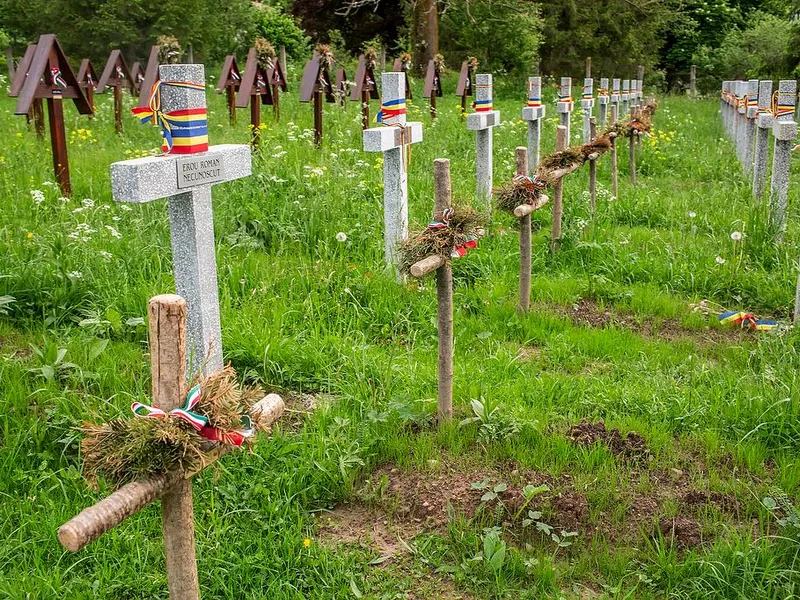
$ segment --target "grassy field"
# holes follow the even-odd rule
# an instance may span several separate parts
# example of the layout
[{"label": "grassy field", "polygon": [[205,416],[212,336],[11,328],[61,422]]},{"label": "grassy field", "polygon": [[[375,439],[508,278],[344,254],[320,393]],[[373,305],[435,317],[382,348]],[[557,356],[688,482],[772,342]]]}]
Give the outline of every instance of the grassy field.
[{"label": "grassy field", "polygon": [[[517,317],[518,238],[511,218],[497,214],[481,247],[455,263],[455,404],[459,420],[471,417],[473,400],[494,413],[483,422],[437,428],[434,423],[436,384],[436,291],[430,280],[399,287],[383,268],[381,158],[362,152],[359,107],[326,105],[324,146],[313,149],[311,105],[297,103],[297,85],[283,100],[279,125],[265,112],[264,147],[254,158],[254,176],[214,188],[214,209],[225,356],[245,379],[285,393],[291,409],[271,438],[259,441],[252,454],[232,455],[194,480],[199,578],[204,598],[788,598],[800,594],[800,516],[793,506],[800,490],[800,404],[797,399],[800,340],[794,332],[770,336],[721,328],[689,306],[703,299],[784,319],[791,314],[799,253],[797,192],[790,191],[789,231],[782,246],[771,243],[763,206],[755,203],[720,124],[717,100],[664,99],[640,154],[639,186],[628,186],[624,149],[619,198],[610,197],[608,159],[597,168],[603,186],[595,215],[588,212],[587,173],[579,171],[565,183],[564,242],[558,255],[548,252],[550,207],[534,214],[532,312]],[[90,489],[81,477],[78,425],[128,414],[130,402],[150,392],[145,311],[149,297],[174,290],[166,204],[122,206],[110,199],[109,164],[155,149],[158,133],[126,116],[124,135],[113,133],[111,97],[98,95],[98,117],[91,121],[66,108],[74,197],[64,200],[53,185],[48,142],[39,142],[7,98],[0,99],[0,297],[0,355],[0,598],[167,598],[158,507],[153,505],[74,556],[60,548],[57,526],[109,492]],[[424,121],[424,143],[414,146],[409,178],[412,227],[426,224],[432,204],[432,160],[450,158],[455,197],[474,201],[475,139],[464,127],[450,78],[440,117],[431,125],[424,100],[415,98],[409,118]],[[508,82],[497,87],[495,103],[505,120],[495,131],[495,183],[513,176],[514,147],[525,144],[525,124],[518,119],[525,85]],[[208,92],[212,143],[248,142],[246,110],[235,129],[228,125],[222,96]],[[555,145],[554,89],[548,88],[542,149]],[[731,240],[733,230],[745,233],[741,244]]]}]

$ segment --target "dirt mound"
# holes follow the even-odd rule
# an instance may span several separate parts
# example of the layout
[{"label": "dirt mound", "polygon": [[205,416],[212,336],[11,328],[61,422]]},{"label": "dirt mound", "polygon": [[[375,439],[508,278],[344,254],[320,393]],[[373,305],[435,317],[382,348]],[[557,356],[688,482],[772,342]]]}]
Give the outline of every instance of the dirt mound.
[{"label": "dirt mound", "polygon": [[608,430],[603,420],[592,423],[584,419],[578,424],[571,426],[567,432],[567,436],[573,444],[588,447],[598,444],[605,445],[614,455],[632,459],[646,457],[651,455],[644,437],[635,432],[630,432],[623,438],[619,430],[615,429]]},{"label": "dirt mound", "polygon": [[664,518],[659,521],[659,530],[661,534],[668,543],[676,544],[680,550],[684,550],[697,547],[702,543],[702,537],[700,525],[697,521],[689,517],[682,516],[678,516],[673,518]]}]

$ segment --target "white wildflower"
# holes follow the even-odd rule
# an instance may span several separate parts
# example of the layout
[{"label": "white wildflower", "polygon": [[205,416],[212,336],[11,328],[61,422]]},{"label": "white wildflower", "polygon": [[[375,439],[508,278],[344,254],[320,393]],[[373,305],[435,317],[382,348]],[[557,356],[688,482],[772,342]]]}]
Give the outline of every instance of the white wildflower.
[{"label": "white wildflower", "polygon": [[40,190],[30,190],[30,194],[34,203],[37,205],[41,204],[45,199],[44,193]]},{"label": "white wildflower", "polygon": [[122,233],[121,235],[113,226],[107,225],[106,224],[105,228],[114,238],[119,239],[122,237]]},{"label": "white wildflower", "polygon": [[348,239],[346,233],[342,232],[338,232],[336,235],[336,240],[339,242],[344,242]]},{"label": "white wildflower", "polygon": [[715,260],[715,262],[719,265],[721,265],[725,263],[726,262],[725,259],[720,256],[717,256]]},{"label": "white wildflower", "polygon": [[730,235],[731,239],[735,242],[738,242],[742,240],[743,235],[741,232],[737,231],[733,231]]},{"label": "white wildflower", "polygon": [[104,250],[100,250],[99,252],[98,250],[98,255],[102,258],[106,260],[110,260],[114,257],[113,256],[110,252]]},{"label": "white wildflower", "polygon": [[82,205],[87,208],[93,208],[95,204],[93,200],[88,198],[84,198],[82,201]]},{"label": "white wildflower", "polygon": [[697,216],[695,212],[689,212],[688,215],[689,218],[693,219]]},{"label": "white wildflower", "polygon": [[72,280],[81,279],[83,276],[82,272],[78,271],[71,271],[67,273],[67,277]]}]

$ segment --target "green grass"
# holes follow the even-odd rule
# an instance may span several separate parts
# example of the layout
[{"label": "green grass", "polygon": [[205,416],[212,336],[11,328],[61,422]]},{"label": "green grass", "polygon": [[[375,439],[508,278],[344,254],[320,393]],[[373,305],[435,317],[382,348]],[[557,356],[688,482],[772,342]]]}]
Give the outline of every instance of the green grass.
[{"label": "green grass", "polygon": [[[717,102],[666,98],[655,118],[657,135],[642,144],[638,188],[628,186],[623,144],[620,198],[610,198],[608,160],[597,169],[604,186],[595,216],[588,213],[586,172],[571,175],[565,186],[564,242],[558,255],[548,252],[550,210],[534,213],[532,313],[517,317],[518,239],[511,219],[497,214],[482,248],[455,262],[455,405],[464,416],[473,398],[502,404],[503,421],[518,432],[487,439],[474,427],[436,429],[430,423],[436,392],[435,288],[429,280],[400,287],[383,268],[381,157],[363,153],[357,104],[325,107],[325,143],[320,151],[311,145],[312,107],[297,102],[296,68],[293,90],[282,98],[280,124],[264,114],[263,150],[255,156],[253,177],[214,188],[214,209],[225,356],[241,375],[266,387],[332,395],[298,427],[280,426],[249,455],[230,456],[194,481],[200,587],[207,598],[354,598],[448,597],[581,598],[587,588],[607,598],[787,598],[800,590],[798,534],[779,527],[760,501],[776,485],[796,499],[800,488],[800,405],[797,400],[800,345],[797,335],[732,337],[726,343],[708,340],[708,323],[687,306],[705,297],[728,307],[786,318],[792,311],[799,250],[797,192],[790,190],[789,232],[782,247],[771,243],[764,207],[753,202],[729,140],[723,139]],[[54,535],[59,525],[108,493],[89,489],[81,477],[77,425],[128,414],[131,399],[146,397],[149,387],[146,327],[138,323],[151,296],[174,290],[166,203],[124,207],[110,200],[109,164],[157,146],[157,133],[126,116],[123,136],[114,135],[110,96],[97,97],[98,117],[91,122],[66,108],[74,197],[62,202],[53,184],[49,150],[13,111],[13,100],[0,99],[0,294],[14,297],[0,321],[0,594],[10,598],[167,598],[158,508],[152,505],[74,556],[62,550]],[[395,464],[402,473],[430,469],[434,460],[466,474],[483,469],[520,486],[531,473],[552,478],[554,491],[578,490],[589,510],[571,547],[559,550],[547,539],[506,526],[507,558],[496,572],[475,558],[494,519],[453,517],[447,527],[406,540],[413,551],[385,565],[372,565],[376,552],[321,539],[315,513],[361,498],[364,480],[380,465]],[[424,226],[433,205],[432,160],[450,157],[455,196],[469,202],[474,198],[475,135],[465,130],[451,81],[433,126],[423,100],[414,100],[409,118],[423,121],[425,142],[414,146],[409,178],[411,222]],[[685,471],[690,488],[727,494],[738,502],[738,516],[709,506],[694,514],[704,534],[703,546],[682,552],[631,511],[639,495],[656,494],[658,472]],[[644,464],[622,460],[603,448],[576,448],[563,434],[584,417],[645,436],[653,458]],[[513,175],[513,149],[525,143],[525,124],[517,119],[523,96],[511,85],[498,86],[496,102],[505,122],[495,129],[495,183]],[[562,309],[584,298],[642,323],[676,322],[687,332],[680,338],[637,333],[625,327],[591,328],[573,324]],[[222,96],[208,93],[212,143],[247,143],[247,110],[230,129]],[[48,380],[29,345],[54,353],[64,347],[68,366]],[[662,498],[651,520],[686,514],[678,498]],[[555,115],[551,101],[543,131],[543,151],[554,147]],[[737,247],[729,236],[734,229],[746,233]],[[37,205],[30,190],[43,190],[45,200]],[[592,532],[608,523],[613,532]],[[393,499],[377,502],[388,511]]]}]

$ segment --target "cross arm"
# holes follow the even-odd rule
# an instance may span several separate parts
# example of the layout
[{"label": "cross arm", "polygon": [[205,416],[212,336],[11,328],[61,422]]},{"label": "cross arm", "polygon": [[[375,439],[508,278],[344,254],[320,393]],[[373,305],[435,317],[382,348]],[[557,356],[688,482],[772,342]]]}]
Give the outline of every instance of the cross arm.
[{"label": "cross arm", "polygon": [[528,106],[522,108],[522,120],[529,121],[533,121],[545,118],[546,111],[546,107],[543,105],[535,107],[526,107]]},{"label": "cross arm", "polygon": [[[251,175],[252,169],[252,161],[249,145],[222,144],[209,147],[208,152],[184,155],[170,154],[133,159],[111,164],[111,178],[113,199],[119,202],[144,203],[173,196],[191,190],[191,185],[179,185],[178,162],[187,160],[198,161],[220,159],[221,171],[207,183],[219,183],[241,178]],[[202,185],[202,181],[198,181],[195,185]]]},{"label": "cross arm", "polygon": [[363,131],[363,138],[364,150],[368,152],[385,152],[389,150],[402,147],[405,144],[409,144],[421,142],[423,138],[422,122],[407,122],[404,127],[405,133],[402,132],[403,126],[382,126],[370,128]]},{"label": "cross arm", "polygon": [[500,123],[500,111],[494,110],[492,111],[471,113],[467,115],[467,130],[481,130],[496,126]]},{"label": "cross arm", "polygon": [[[83,510],[80,514],[61,526],[58,531],[58,538],[63,547],[72,552],[77,552],[168,491],[182,479],[191,477],[194,473],[184,473],[175,471],[132,482],[123,486],[96,504]],[[253,406],[251,414],[261,427],[271,426],[283,413],[285,406],[281,397],[276,394],[269,394]],[[213,448],[204,466],[209,465],[230,451],[231,446],[224,445]]]}]

